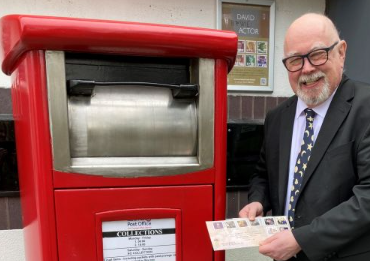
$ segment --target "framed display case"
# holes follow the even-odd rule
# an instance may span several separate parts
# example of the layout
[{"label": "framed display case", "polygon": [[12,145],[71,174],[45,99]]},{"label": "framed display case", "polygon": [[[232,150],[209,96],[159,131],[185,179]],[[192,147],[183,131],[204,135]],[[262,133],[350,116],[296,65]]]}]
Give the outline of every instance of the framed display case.
[{"label": "framed display case", "polygon": [[217,18],[218,28],[219,29],[237,32],[238,38],[238,50],[234,68],[228,75],[228,91],[250,91],[273,92],[273,86],[274,44],[275,6],[275,1],[265,0],[218,0],[218,14]]}]

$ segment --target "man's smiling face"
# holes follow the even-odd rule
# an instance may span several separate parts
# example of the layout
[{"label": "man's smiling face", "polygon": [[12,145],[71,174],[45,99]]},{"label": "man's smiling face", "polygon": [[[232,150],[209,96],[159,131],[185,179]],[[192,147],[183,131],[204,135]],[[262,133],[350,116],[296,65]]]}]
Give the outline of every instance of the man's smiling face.
[{"label": "man's smiling face", "polygon": [[320,48],[326,48],[332,45],[337,41],[339,41],[337,45],[328,53],[328,58],[327,62],[319,66],[315,66],[310,63],[307,58],[304,58],[304,65],[302,69],[295,72],[288,72],[289,81],[293,91],[299,97],[310,107],[316,106],[322,103],[329,98],[339,84],[342,77],[345,57],[346,45],[345,41],[340,41],[335,29],[326,20],[321,17],[315,17],[312,15],[307,15],[296,21],[289,29],[286,36],[284,48],[285,57],[289,57],[295,55],[303,55]]}]

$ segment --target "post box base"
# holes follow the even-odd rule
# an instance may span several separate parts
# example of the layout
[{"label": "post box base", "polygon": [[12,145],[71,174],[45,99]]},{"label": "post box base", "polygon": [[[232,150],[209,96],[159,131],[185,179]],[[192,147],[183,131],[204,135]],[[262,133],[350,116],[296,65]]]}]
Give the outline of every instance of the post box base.
[{"label": "post box base", "polygon": [[[171,187],[88,189],[59,190],[55,192],[59,260],[78,261],[76,260],[104,261],[109,260],[108,255],[120,255],[119,259],[111,260],[129,260],[135,254],[137,260],[168,261],[172,260],[181,261],[201,261],[212,260],[213,252],[210,241],[207,235],[205,221],[212,220],[213,216],[213,187],[208,185],[200,186],[176,186]],[[166,256],[157,254],[164,251],[169,251]],[[118,250],[112,251],[112,245],[117,246]],[[142,229],[134,229],[135,225],[139,225]],[[134,224],[129,229],[128,226]],[[147,259],[150,255],[152,259]]]}]

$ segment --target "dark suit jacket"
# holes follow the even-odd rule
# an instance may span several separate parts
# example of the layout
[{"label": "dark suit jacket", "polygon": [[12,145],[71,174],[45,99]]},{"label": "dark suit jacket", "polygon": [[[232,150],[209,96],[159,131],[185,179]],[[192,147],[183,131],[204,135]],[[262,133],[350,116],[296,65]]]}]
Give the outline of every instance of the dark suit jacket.
[{"label": "dark suit jacket", "polygon": [[[296,204],[294,236],[303,250],[298,255],[298,260],[327,260],[370,261],[370,86],[362,83],[355,82],[344,76],[331,103],[312,151],[310,160],[303,178],[300,195]],[[252,176],[249,194],[249,202],[258,201],[262,203],[265,211],[272,210],[272,215],[283,215],[285,206],[292,132],[297,100],[295,95],[267,114],[265,122],[265,139],[256,173]]]}]

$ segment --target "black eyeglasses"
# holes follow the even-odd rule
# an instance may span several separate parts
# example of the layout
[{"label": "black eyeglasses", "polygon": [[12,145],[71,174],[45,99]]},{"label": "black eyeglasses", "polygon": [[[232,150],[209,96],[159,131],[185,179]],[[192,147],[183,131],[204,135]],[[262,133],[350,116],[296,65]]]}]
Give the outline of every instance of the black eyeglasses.
[{"label": "black eyeglasses", "polygon": [[330,47],[317,49],[310,52],[304,55],[296,55],[283,59],[282,61],[287,70],[291,72],[295,72],[300,70],[303,68],[305,60],[304,59],[305,57],[309,61],[311,65],[316,66],[322,65],[326,63],[328,60],[328,55],[329,51],[333,49],[338,43],[338,41],[331,45]]}]

